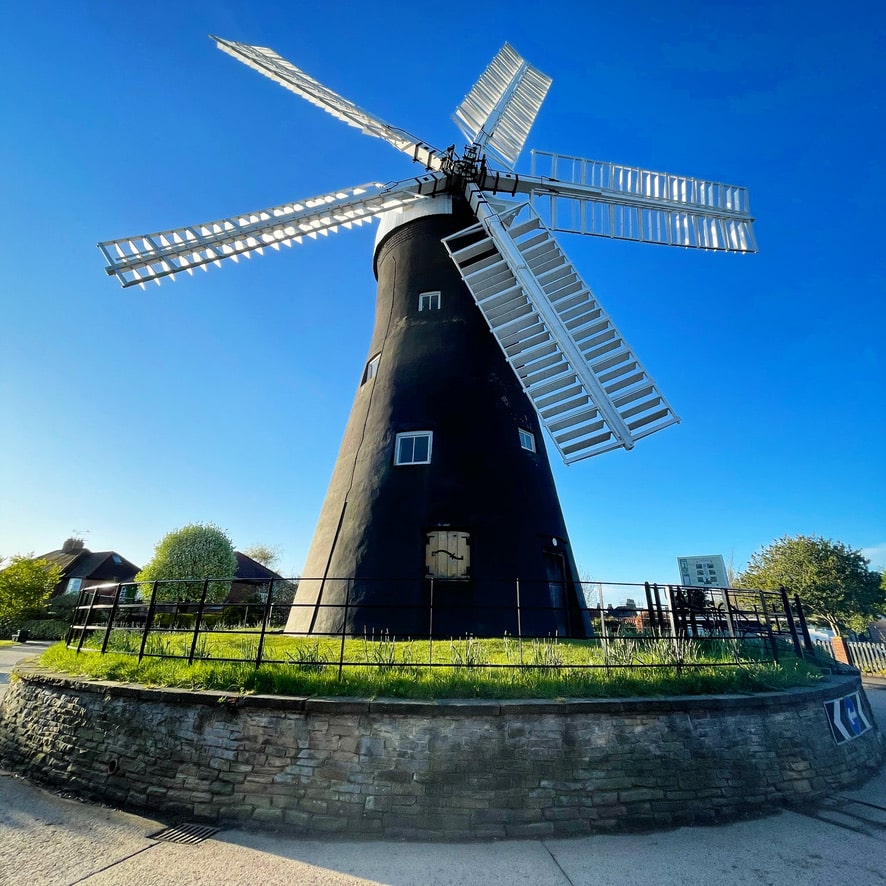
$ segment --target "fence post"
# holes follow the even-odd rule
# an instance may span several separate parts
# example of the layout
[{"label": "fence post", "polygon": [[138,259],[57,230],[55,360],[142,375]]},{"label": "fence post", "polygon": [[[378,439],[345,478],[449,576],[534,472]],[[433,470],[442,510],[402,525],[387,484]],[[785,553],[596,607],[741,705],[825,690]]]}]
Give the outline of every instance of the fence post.
[{"label": "fence post", "polygon": [[674,613],[675,617],[674,620],[677,635],[689,638],[695,636],[696,625],[693,619],[693,606],[691,588],[688,587],[676,586],[676,605]]},{"label": "fence post", "polygon": [[735,639],[736,636],[734,626],[732,614],[732,609],[729,590],[728,588],[723,588],[724,612],[728,631],[731,639]]},{"label": "fence post", "polygon": [[259,668],[261,663],[265,638],[273,607],[273,589],[274,583],[273,579],[269,581],[267,598],[265,604],[260,635],[259,640],[256,657],[255,667]]},{"label": "fence post", "polygon": [[[667,585],[664,589],[667,595],[667,606],[668,620],[672,638],[677,636],[678,623],[676,617],[675,608],[674,589],[672,585]],[[659,588],[655,585],[657,596]]]},{"label": "fence post", "polygon": [[433,613],[434,591],[434,580],[433,576],[430,580],[429,605],[429,664],[433,665]]},{"label": "fence post", "polygon": [[147,638],[151,625],[154,613],[157,588],[159,580],[155,580],[152,584],[152,590],[148,608],[138,659],[139,663],[142,661],[146,644]]},{"label": "fence post", "polygon": [[662,633],[665,625],[663,610],[662,606],[659,586],[655,582],[652,586],[657,614],[657,632],[659,636]]},{"label": "fence post", "polygon": [[80,652],[86,636],[87,630],[91,622],[92,612],[95,604],[96,592],[93,587],[89,605],[87,611],[84,623],[81,629],[81,633],[77,648],[77,655]]},{"label": "fence post", "polygon": [[840,636],[835,636],[831,638],[831,645],[834,657],[836,660],[852,667],[856,666],[851,652],[849,646],[844,637]]},{"label": "fence post", "polygon": [[73,611],[71,624],[66,635],[66,646],[69,646],[73,639],[74,627],[81,610],[86,591],[87,590],[82,587],[78,594],[78,599]]},{"label": "fence post", "polygon": [[523,664],[523,647],[522,624],[521,609],[520,586],[520,582],[519,578],[515,578],[516,594],[517,625],[518,635],[518,641],[521,667]]},{"label": "fence post", "polygon": [[674,649],[675,663],[678,676],[683,672],[681,666],[682,660],[677,633],[677,624],[675,620],[675,600],[674,587],[667,584],[666,589],[668,597],[668,611],[671,630],[672,644]]},{"label": "fence post", "polygon": [[815,650],[808,628],[803,608],[798,595],[794,595],[794,603],[803,638],[804,645],[807,651],[814,656]]},{"label": "fence post", "polygon": [[795,624],[787,591],[785,587],[781,586],[779,590],[785,615],[797,658],[803,659],[804,655]]},{"label": "fence post", "polygon": [[602,581],[598,585],[598,595],[599,609],[601,624],[601,634],[604,657],[604,663],[606,670],[608,676],[609,674],[609,641],[608,628],[605,621],[605,614],[604,605],[605,605]]},{"label": "fence post", "polygon": [[112,629],[113,623],[118,607],[123,585],[118,583],[116,589],[112,606],[108,619],[108,622],[103,640],[101,650],[101,654],[105,654],[110,634]]},{"label": "fence post", "polygon": [[[313,611],[310,622],[306,631],[301,632],[302,637],[312,633],[316,624],[318,618],[326,604],[323,604],[322,599],[326,586],[328,575],[324,574],[321,580],[317,597],[313,607]],[[293,606],[299,608],[307,606],[310,607],[311,603],[301,604],[297,603],[294,596],[292,605],[290,607],[290,617],[293,610]],[[326,636],[326,631],[321,633]],[[336,581],[334,577],[331,581]]]},{"label": "fence post", "polygon": [[340,651],[340,660],[338,674],[338,680],[341,681],[343,672],[343,665],[345,646],[345,641],[347,626],[347,621],[351,584],[352,579],[348,578],[346,586],[346,598],[342,623]]},{"label": "fence post", "polygon": [[777,644],[771,626],[769,611],[768,605],[765,598],[765,593],[761,590],[759,593],[764,620],[772,654],[774,662],[779,663]]},{"label": "fence post", "polygon": [[208,592],[208,586],[209,580],[204,578],[203,586],[197,612],[195,616],[193,635],[188,657],[188,664],[191,665],[194,657],[206,599]]},{"label": "fence post", "polygon": [[652,597],[650,584],[647,580],[644,584],[644,588],[646,597],[648,616],[648,622],[650,630],[654,631],[655,627],[655,614]]}]

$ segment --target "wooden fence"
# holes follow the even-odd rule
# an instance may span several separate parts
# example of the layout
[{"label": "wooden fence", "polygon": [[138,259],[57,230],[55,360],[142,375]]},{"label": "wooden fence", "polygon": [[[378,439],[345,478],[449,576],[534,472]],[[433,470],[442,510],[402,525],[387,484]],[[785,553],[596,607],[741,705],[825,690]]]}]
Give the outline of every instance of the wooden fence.
[{"label": "wooden fence", "polygon": [[847,661],[845,656],[841,654],[837,643],[815,639],[812,643],[817,651],[827,657],[831,657],[857,668],[860,672],[868,674],[886,674],[886,643],[865,642],[857,641],[842,641],[846,651],[851,661]]},{"label": "wooden fence", "polygon": [[886,673],[886,643],[879,643],[850,641],[846,643],[852,659],[852,663],[863,673]]}]

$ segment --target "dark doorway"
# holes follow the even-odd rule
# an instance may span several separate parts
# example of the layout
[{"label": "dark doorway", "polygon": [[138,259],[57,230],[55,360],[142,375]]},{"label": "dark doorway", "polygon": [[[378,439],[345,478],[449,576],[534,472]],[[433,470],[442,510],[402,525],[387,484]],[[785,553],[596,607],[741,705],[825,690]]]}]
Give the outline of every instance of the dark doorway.
[{"label": "dark doorway", "polygon": [[569,609],[567,601],[566,588],[569,576],[564,556],[561,552],[554,550],[545,550],[544,555],[544,561],[550,601],[552,609],[552,621],[555,626],[559,637],[569,637]]}]

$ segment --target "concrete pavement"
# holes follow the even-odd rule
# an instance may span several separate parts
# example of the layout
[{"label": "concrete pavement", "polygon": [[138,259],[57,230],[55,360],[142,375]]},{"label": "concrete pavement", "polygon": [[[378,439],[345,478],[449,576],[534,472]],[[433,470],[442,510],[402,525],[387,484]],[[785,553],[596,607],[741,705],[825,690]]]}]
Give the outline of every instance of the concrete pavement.
[{"label": "concrete pavement", "polygon": [[[832,886],[836,882],[857,886],[886,885],[886,770],[857,791],[839,793],[816,808],[718,827],[688,828],[642,835],[599,836],[566,840],[542,840],[454,844],[424,843],[320,841],[227,828],[192,846],[152,838],[169,823],[82,803],[36,787],[8,773],[0,772],[0,884],[39,886],[54,884],[100,886],[214,884],[313,884],[331,886],[374,883],[395,886],[459,884],[549,884],[571,886],[659,886],[663,884],[737,886],[802,882],[806,886]],[[865,683],[878,724],[886,725],[886,681]],[[10,650],[0,650],[0,669]],[[40,651],[29,644],[25,654]]]},{"label": "concrete pavement", "polygon": [[4,695],[10,680],[11,672],[15,665],[24,659],[40,655],[47,648],[52,645],[54,641],[36,641],[23,644],[17,644],[10,646],[0,646],[0,699]]}]

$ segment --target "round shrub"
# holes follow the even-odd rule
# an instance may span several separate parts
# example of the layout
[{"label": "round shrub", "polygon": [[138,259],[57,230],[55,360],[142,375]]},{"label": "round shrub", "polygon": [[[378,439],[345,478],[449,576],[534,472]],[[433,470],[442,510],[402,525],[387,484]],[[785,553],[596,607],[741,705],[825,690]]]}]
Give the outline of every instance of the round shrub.
[{"label": "round shrub", "polygon": [[237,564],[231,540],[221,529],[212,524],[191,524],[167,534],[157,545],[152,560],[135,577],[136,582],[158,582],[155,600],[161,601],[197,600],[202,596],[205,579],[213,579],[207,586],[206,602],[219,603],[225,600],[230,590],[230,582],[236,574]]}]

